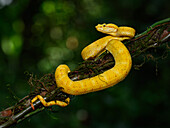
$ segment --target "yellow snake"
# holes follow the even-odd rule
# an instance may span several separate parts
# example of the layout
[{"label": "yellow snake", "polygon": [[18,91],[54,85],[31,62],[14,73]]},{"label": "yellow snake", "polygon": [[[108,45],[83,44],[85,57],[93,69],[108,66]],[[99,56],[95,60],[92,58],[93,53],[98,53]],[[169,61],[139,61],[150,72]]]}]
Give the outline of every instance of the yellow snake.
[{"label": "yellow snake", "polygon": [[[131,56],[128,50],[125,46],[121,41],[127,39],[133,38],[135,34],[135,30],[133,28],[124,26],[123,27],[119,27],[114,24],[107,24],[103,23],[105,24],[98,24],[96,27],[97,30],[103,33],[109,34],[110,35],[97,40],[83,49],[81,55],[84,60],[88,60],[90,58],[94,58],[102,53],[103,51],[108,50],[113,56],[115,60],[115,64],[114,67],[104,72],[103,73],[93,77],[84,79],[83,80],[73,81],[67,76],[70,71],[69,67],[66,65],[59,65],[56,70],[55,72],[55,76],[56,82],[58,87],[62,87],[64,92],[68,94],[75,95],[79,95],[97,91],[102,90],[106,88],[108,88],[118,83],[124,79],[128,74],[131,68],[132,63]],[[39,99],[42,103],[45,106],[58,105],[63,107],[68,105],[70,101],[70,97],[66,99],[66,102],[60,101],[54,101],[46,102],[43,98],[42,96],[38,95],[31,101],[32,108],[33,107],[32,103]]]}]

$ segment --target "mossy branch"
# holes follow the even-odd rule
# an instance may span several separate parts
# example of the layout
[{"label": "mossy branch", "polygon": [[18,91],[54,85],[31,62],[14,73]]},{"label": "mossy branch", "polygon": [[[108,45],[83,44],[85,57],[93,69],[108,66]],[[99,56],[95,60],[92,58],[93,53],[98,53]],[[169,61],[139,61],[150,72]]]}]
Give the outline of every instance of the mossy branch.
[{"label": "mossy branch", "polygon": [[[30,84],[32,88],[34,88],[32,92],[27,96],[22,99],[17,103],[13,106],[6,109],[0,112],[0,128],[4,128],[18,123],[27,118],[44,110],[44,108],[39,100],[38,101],[34,103],[35,111],[31,108],[30,104],[30,100],[35,96],[38,94],[43,96],[46,101],[55,100],[62,100],[64,101],[67,97],[71,97],[70,95],[63,93],[61,88],[57,88],[57,86],[55,82],[54,73],[50,73],[43,76],[43,77],[39,79],[30,74],[29,84]],[[163,20],[156,23],[151,26],[144,32],[140,34],[135,36],[135,38],[128,40],[123,41],[123,42],[126,46],[130,52],[133,59],[140,55],[145,55],[147,51],[151,58],[152,57],[153,57],[149,50],[152,49],[163,46],[165,44],[167,50],[169,53],[169,47],[167,43],[168,42],[170,41],[170,18]],[[107,51],[103,53],[103,54],[96,58],[86,61],[82,62],[75,70],[69,73],[69,77],[73,80],[79,80],[97,75],[109,69],[114,66],[114,59],[111,54]]]}]

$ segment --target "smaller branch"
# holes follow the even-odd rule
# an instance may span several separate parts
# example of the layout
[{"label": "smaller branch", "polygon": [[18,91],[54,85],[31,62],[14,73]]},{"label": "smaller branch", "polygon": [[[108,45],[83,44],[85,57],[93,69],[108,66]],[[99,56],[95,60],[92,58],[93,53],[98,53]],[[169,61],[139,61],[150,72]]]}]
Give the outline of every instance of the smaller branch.
[{"label": "smaller branch", "polygon": [[[7,122],[6,122],[1,125],[0,124],[0,128],[5,128],[15,124],[15,123],[19,123],[20,122],[28,117],[29,117],[40,112],[44,110],[44,107],[41,108],[36,110],[37,111],[32,112],[32,110],[31,106],[27,107],[26,109],[19,113],[10,117]],[[38,103],[37,101],[35,105],[38,106],[36,105],[41,104],[39,102],[41,101],[38,101]]]}]

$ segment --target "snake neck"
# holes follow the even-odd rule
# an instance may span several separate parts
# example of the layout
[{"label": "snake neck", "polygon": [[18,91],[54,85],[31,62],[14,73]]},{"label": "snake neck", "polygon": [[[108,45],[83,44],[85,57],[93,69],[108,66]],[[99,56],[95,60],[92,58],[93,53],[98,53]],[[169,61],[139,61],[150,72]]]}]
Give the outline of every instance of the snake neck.
[{"label": "snake neck", "polygon": [[134,29],[130,27],[119,27],[117,31],[118,32],[110,33],[106,33],[104,34],[108,34],[114,37],[125,38],[125,39],[129,39],[133,37],[134,37],[135,33],[135,29]]}]

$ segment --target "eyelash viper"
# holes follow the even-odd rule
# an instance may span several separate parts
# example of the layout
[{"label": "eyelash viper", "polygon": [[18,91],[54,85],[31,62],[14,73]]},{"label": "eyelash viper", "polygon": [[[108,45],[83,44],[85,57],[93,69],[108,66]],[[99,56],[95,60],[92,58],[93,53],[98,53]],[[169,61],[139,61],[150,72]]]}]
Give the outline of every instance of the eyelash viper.
[{"label": "eyelash viper", "polygon": [[[133,28],[124,26],[123,27],[119,27],[114,24],[107,24],[103,23],[105,24],[97,24],[96,29],[100,32],[105,33],[110,35],[97,40],[83,49],[81,53],[83,59],[86,60],[91,59],[89,58],[94,58],[101,53],[106,50],[108,50],[113,56],[115,60],[115,66],[112,68],[104,72],[103,73],[93,77],[84,79],[83,80],[73,81],[67,76],[70,71],[69,67],[66,65],[60,65],[56,68],[55,75],[56,82],[58,87],[62,87],[64,92],[68,94],[75,95],[79,95],[97,91],[102,90],[106,88],[108,88],[118,83],[124,79],[128,74],[131,68],[132,63],[131,56],[128,50],[125,46],[121,41],[132,38],[135,34],[135,30]],[[43,98],[42,96],[38,95],[32,100],[31,101],[31,105],[34,110],[33,102],[34,102],[38,99],[41,101],[44,106],[58,105],[64,107],[68,105],[70,101],[70,97],[66,99],[66,102],[60,101],[59,100],[55,101],[46,102]]]}]

